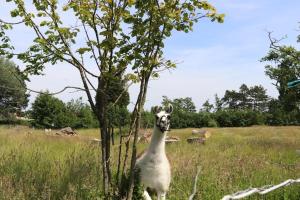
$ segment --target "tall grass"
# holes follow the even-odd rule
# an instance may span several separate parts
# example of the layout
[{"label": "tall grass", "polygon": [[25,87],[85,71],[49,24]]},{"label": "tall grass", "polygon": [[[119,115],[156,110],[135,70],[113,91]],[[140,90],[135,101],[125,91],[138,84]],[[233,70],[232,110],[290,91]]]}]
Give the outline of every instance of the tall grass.
[{"label": "tall grass", "polygon": [[75,138],[64,138],[56,136],[46,136],[39,132],[35,132],[30,135],[26,133],[13,133],[5,134],[3,129],[0,138],[0,199],[91,199],[101,198],[100,187],[100,179],[101,181],[99,157],[96,146],[92,146]]},{"label": "tall grass", "polygon": [[[172,180],[170,189],[167,198],[177,200],[187,199],[191,192],[198,165],[202,168],[197,184],[198,191],[195,199],[202,199],[209,200],[220,199],[225,195],[244,189],[271,184],[276,184],[290,178],[295,179],[300,177],[300,156],[296,151],[300,146],[300,127],[251,127],[249,128],[214,128],[208,129],[212,134],[205,145],[189,144],[184,141],[191,135],[191,129],[174,130],[170,134],[182,138],[180,143],[166,145],[167,152],[172,168]],[[101,171],[98,145],[89,143],[89,138],[96,137],[99,133],[98,129],[84,130],[79,130],[79,136],[67,137],[48,135],[38,130],[32,130],[25,127],[14,128],[0,127],[0,199],[101,199]],[[272,192],[264,197],[266,199],[300,199],[300,185],[292,185]],[[148,144],[139,144],[139,150],[146,148]],[[253,196],[247,199],[261,199],[261,196]],[[112,159],[113,167],[115,167],[116,159]]]}]

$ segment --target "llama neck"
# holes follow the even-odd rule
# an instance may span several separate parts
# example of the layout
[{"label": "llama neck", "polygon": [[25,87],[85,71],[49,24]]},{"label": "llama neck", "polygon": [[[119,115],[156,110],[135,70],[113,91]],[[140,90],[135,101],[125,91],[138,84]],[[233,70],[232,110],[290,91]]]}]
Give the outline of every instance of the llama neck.
[{"label": "llama neck", "polygon": [[159,128],[155,125],[153,131],[153,133],[151,138],[150,145],[148,151],[150,153],[154,153],[154,154],[158,153],[161,154],[165,154],[165,142],[166,132],[162,133]]}]

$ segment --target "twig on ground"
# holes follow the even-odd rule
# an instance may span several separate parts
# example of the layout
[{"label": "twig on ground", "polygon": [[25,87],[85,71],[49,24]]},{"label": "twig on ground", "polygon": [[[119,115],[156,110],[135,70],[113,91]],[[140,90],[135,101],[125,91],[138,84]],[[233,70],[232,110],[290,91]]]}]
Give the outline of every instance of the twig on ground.
[{"label": "twig on ground", "polygon": [[188,200],[193,200],[194,196],[196,195],[197,189],[197,185],[198,177],[200,173],[201,169],[202,168],[198,166],[198,168],[197,173],[195,177],[193,189],[193,193],[190,195]]}]

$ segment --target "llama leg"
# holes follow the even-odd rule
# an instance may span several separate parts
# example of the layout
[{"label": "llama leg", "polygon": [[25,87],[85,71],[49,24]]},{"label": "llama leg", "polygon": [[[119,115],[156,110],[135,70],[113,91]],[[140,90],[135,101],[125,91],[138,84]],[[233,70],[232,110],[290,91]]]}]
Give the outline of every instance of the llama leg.
[{"label": "llama leg", "polygon": [[146,200],[152,200],[150,196],[146,190],[145,190],[143,194],[143,195],[145,199]]},{"label": "llama leg", "polygon": [[165,200],[166,198],[166,192],[160,192],[162,193],[158,193],[158,200]]}]

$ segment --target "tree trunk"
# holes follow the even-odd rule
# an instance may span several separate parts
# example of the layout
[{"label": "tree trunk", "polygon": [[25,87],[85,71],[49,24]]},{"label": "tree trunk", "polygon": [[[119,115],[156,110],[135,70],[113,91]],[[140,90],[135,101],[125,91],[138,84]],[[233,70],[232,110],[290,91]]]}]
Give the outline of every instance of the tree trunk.
[{"label": "tree trunk", "polygon": [[138,104],[136,112],[136,120],[134,134],[134,139],[132,149],[131,163],[130,167],[129,176],[129,187],[128,191],[127,200],[131,200],[133,196],[134,180],[134,169],[136,161],[137,147],[136,147],[138,135],[139,129],[140,131],[141,113],[145,102],[148,84],[150,75],[145,77],[144,78],[141,82],[139,98],[137,104],[138,102]]},{"label": "tree trunk", "polygon": [[114,139],[114,127],[111,127],[111,140],[113,146],[115,142]]},{"label": "tree trunk", "polygon": [[96,103],[97,115],[100,127],[101,141],[101,154],[102,168],[103,178],[102,177],[103,184],[104,199],[109,199],[111,188],[111,182],[110,161],[110,137],[108,131],[107,111],[108,107],[107,99],[105,91],[106,85],[104,80],[100,77],[98,81],[98,87],[96,97]]},{"label": "tree trunk", "polygon": [[107,148],[106,147],[106,137],[107,133],[106,132],[106,128],[103,127],[103,124],[101,124],[101,131],[100,129],[101,135],[101,157],[102,163],[103,183],[103,188],[104,196],[106,197],[108,194],[109,190],[108,175],[107,170],[106,153]]},{"label": "tree trunk", "polygon": [[120,184],[119,186],[120,181],[119,181],[120,179],[119,178],[121,163],[122,147],[122,141],[123,143],[122,139],[123,141],[122,128],[120,124],[119,127],[119,139],[120,137],[119,145],[118,160],[117,166],[116,181],[116,186],[120,188]]}]

